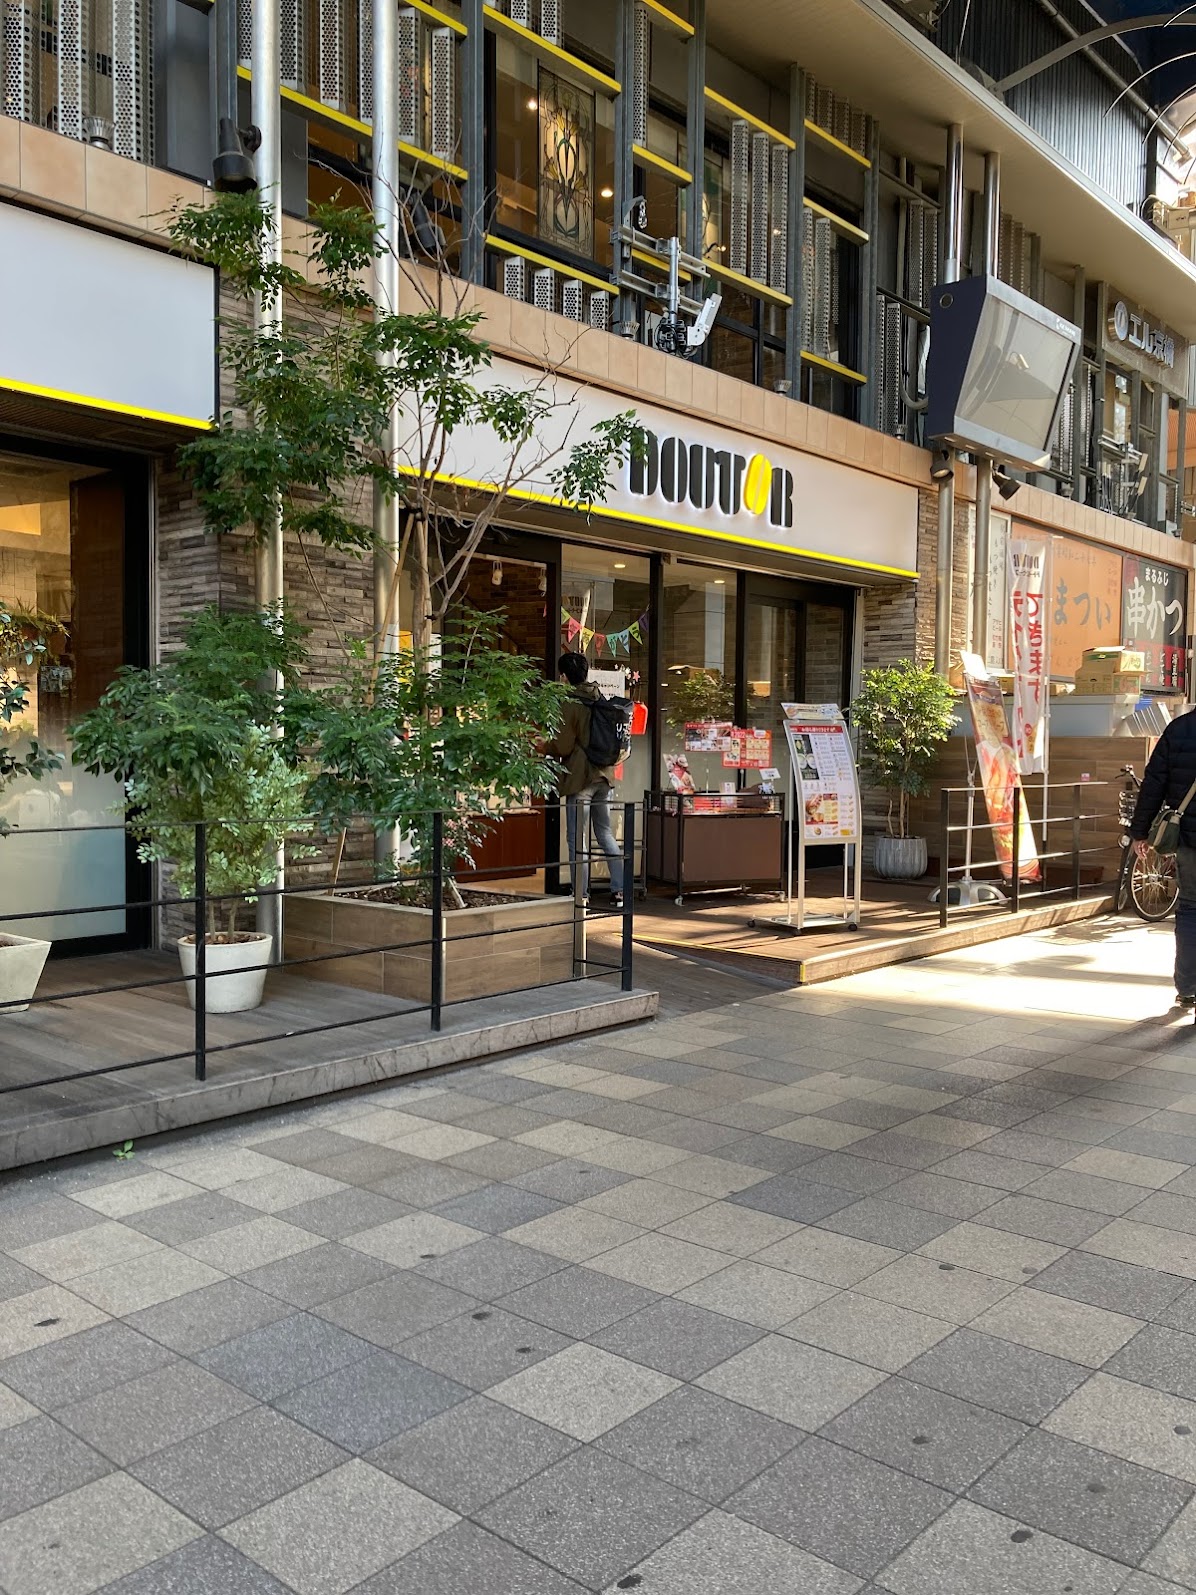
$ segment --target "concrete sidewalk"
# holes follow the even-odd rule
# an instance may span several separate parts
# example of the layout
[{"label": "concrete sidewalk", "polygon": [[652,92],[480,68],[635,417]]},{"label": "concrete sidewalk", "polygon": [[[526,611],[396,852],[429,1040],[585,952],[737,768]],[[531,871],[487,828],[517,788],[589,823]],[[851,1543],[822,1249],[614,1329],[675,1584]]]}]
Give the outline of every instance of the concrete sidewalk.
[{"label": "concrete sidewalk", "polygon": [[0,1184],[0,1590],[27,1595],[571,1595],[636,1588],[649,1595],[1180,1595],[1196,1583],[1196,1027],[1170,1010],[1171,930],[1106,921],[979,948],[807,990],[782,991],[688,969],[657,1024],[144,1145],[126,1162],[101,1155]]}]

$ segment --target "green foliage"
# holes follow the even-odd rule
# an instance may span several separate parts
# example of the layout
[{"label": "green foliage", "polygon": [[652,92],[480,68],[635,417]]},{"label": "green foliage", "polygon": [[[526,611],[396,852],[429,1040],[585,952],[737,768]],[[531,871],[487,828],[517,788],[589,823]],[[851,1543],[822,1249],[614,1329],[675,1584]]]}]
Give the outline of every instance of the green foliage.
[{"label": "green foliage", "polygon": [[696,671],[677,677],[670,684],[666,719],[676,730],[683,730],[686,724],[715,721],[729,721],[734,717],[735,699],[734,685],[726,679],[721,671],[712,669]]},{"label": "green foliage", "polygon": [[[9,604],[0,608],[0,727],[7,728],[25,712],[28,706],[28,688],[5,666],[20,665],[30,666],[47,651],[47,636],[65,634],[65,627],[55,617]],[[41,746],[36,738],[30,739],[24,753],[16,753],[12,733],[5,730],[0,745],[0,796],[11,783],[20,778],[38,780],[62,766],[62,756]],[[6,820],[0,819],[0,837],[12,828]]]},{"label": "green foliage", "polygon": [[[221,613],[212,606],[191,618],[180,649],[155,668],[124,668],[101,699],[73,728],[74,760],[93,773],[113,773],[125,781],[125,808],[143,860],[174,863],[180,893],[190,896],[194,885],[194,827],[200,821],[207,823],[207,887],[209,894],[252,893],[273,879],[277,851],[287,837],[309,829],[305,800],[311,773],[289,763],[268,730],[278,714],[279,694],[263,683],[278,675],[285,691],[293,688],[303,653],[300,631],[289,617],[277,611]],[[229,932],[235,928],[238,903],[230,904]]]},{"label": "green foliage", "polygon": [[32,665],[48,652],[48,640],[52,637],[66,637],[66,626],[60,619],[39,609],[10,603],[0,605],[0,664]]},{"label": "green foliage", "polygon": [[544,681],[534,661],[504,652],[497,646],[501,616],[473,614],[428,654],[409,649],[369,667],[359,649],[333,686],[289,694],[285,712],[287,737],[295,757],[305,755],[319,769],[308,794],[319,828],[329,834],[345,829],[357,815],[367,818],[377,831],[397,829],[411,839],[413,870],[426,876],[432,869],[432,812],[445,813],[445,873],[459,863],[469,864],[489,819],[524,799],[526,793],[547,794],[555,785],[556,765],[537,748],[559,726],[563,687]]},{"label": "green foliage", "polygon": [[905,658],[892,666],[872,668],[864,673],[862,690],[851,705],[851,724],[858,733],[861,771],[889,794],[888,825],[890,835],[907,836],[909,798],[922,795],[927,789],[927,776],[940,744],[949,736],[954,719],[955,695],[949,684],[928,665],[920,666]]}]

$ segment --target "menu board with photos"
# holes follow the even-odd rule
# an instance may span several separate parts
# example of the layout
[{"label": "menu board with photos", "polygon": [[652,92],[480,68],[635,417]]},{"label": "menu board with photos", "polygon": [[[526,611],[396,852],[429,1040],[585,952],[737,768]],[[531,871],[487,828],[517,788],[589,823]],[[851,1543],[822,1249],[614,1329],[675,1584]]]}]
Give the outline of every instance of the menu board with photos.
[{"label": "menu board with photos", "polygon": [[821,843],[857,842],[860,836],[860,803],[853,752],[845,723],[835,705],[785,705],[785,731],[790,753],[798,816],[806,841]]}]

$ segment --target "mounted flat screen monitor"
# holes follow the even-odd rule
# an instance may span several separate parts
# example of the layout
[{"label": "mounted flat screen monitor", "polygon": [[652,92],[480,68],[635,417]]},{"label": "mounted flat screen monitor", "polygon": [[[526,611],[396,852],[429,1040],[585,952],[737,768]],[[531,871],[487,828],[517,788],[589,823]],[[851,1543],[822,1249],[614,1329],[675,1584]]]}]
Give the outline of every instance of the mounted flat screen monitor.
[{"label": "mounted flat screen monitor", "polygon": [[973,277],[936,287],[932,301],[931,340],[927,377],[927,436],[952,446],[1032,469],[1048,464],[1050,441],[1080,346],[1082,332],[1074,325],[992,277]]}]

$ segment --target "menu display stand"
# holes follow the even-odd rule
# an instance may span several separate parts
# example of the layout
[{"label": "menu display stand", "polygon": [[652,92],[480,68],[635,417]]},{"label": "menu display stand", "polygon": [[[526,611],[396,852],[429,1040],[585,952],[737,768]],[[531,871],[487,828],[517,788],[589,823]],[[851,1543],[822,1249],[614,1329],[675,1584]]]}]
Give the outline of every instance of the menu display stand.
[{"label": "menu display stand", "polygon": [[646,852],[648,877],[676,888],[676,905],[682,905],[687,892],[761,889],[776,890],[781,882],[784,841],[783,799],[755,790],[731,794],[660,792],[646,794]]},{"label": "menu display stand", "polygon": [[[783,916],[754,919],[751,923],[762,928],[786,930],[795,934],[836,925],[853,931],[860,927],[862,862],[862,810],[855,759],[843,714],[835,704],[784,704],[785,734],[790,756],[789,791],[790,826],[786,870],[786,912]],[[829,845],[844,846],[842,914],[809,914],[806,908],[806,848]],[[796,854],[796,908],[794,889]]]}]

